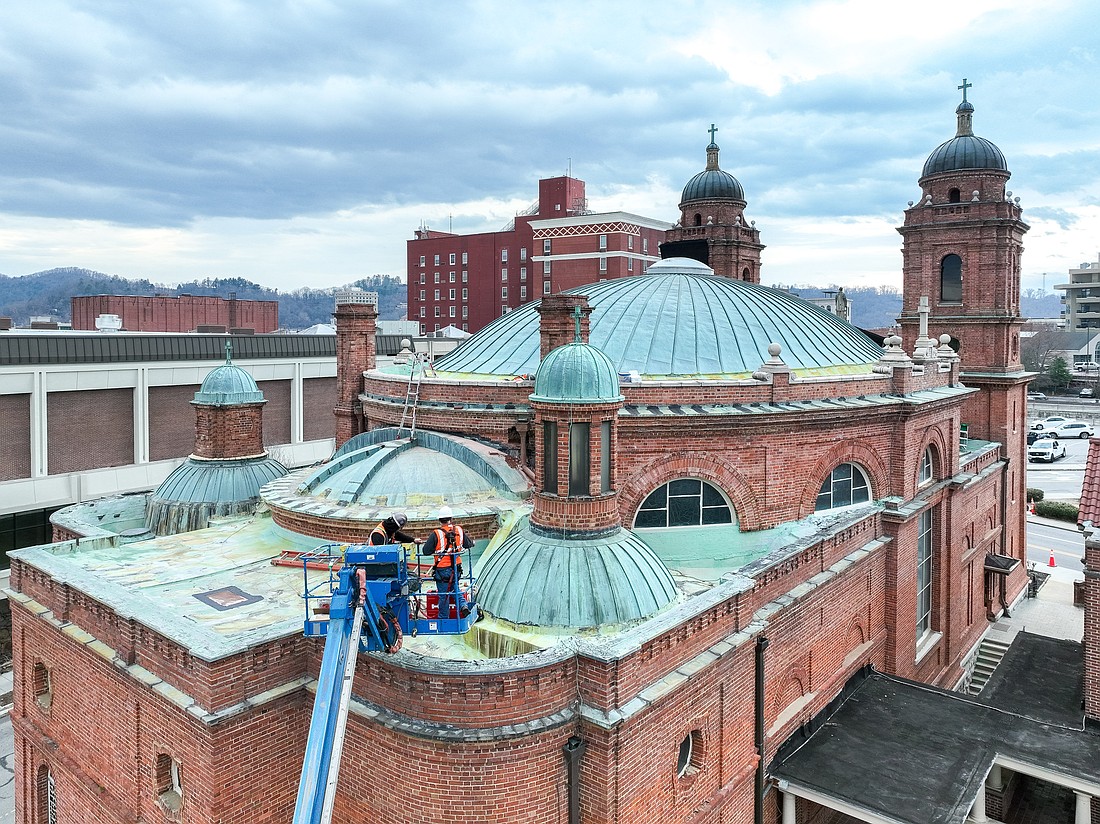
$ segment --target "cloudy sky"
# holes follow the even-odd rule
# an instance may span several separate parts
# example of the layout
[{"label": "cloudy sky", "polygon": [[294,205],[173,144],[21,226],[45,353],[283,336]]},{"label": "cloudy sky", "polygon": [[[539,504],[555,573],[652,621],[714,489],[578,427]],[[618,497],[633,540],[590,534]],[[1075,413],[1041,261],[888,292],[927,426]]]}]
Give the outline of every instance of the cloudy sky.
[{"label": "cloudy sky", "polygon": [[976,133],[997,143],[1006,155],[1027,222],[1024,289],[1062,282],[1067,268],[1098,259],[1100,247],[1100,4],[1093,0],[925,0],[920,4],[878,0],[725,0],[721,2],[390,2],[382,0],[193,0],[177,3],[119,0],[4,0],[0,19],[0,274],[22,275],[64,265],[169,283],[203,277],[242,276],[279,289],[336,286],[375,272],[403,276],[405,244],[420,223],[457,232],[495,231],[535,200],[538,179],[568,172],[586,181],[590,209],[619,210],[674,221],[681,187],[704,164],[709,125],[717,123],[722,167],[740,179],[765,244],[763,280],[782,284],[900,285],[900,223],[926,155],[954,133],[959,84],[968,77]]}]

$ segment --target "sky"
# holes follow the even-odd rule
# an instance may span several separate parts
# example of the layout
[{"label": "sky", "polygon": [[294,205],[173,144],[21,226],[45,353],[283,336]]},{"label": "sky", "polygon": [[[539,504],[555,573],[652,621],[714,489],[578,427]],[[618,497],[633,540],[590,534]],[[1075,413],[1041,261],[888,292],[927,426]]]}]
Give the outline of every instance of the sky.
[{"label": "sky", "polygon": [[682,186],[704,166],[709,126],[716,123],[722,168],[739,178],[764,244],[762,281],[783,285],[901,286],[900,225],[928,153],[954,135],[963,77],[975,108],[974,131],[1002,148],[1030,231],[1025,237],[1023,289],[1051,289],[1071,268],[1100,257],[1100,4],[1093,0],[923,0],[723,0],[719,2],[389,2],[385,0],[189,0],[179,3],[108,0],[6,0],[0,7],[0,273],[13,277],[69,265],[166,284],[210,277],[243,277],[280,290],[333,287],[373,274],[404,276],[405,246],[419,225],[463,233],[498,230],[536,200],[538,179],[569,173],[585,181],[592,211],[626,211],[673,223]]}]

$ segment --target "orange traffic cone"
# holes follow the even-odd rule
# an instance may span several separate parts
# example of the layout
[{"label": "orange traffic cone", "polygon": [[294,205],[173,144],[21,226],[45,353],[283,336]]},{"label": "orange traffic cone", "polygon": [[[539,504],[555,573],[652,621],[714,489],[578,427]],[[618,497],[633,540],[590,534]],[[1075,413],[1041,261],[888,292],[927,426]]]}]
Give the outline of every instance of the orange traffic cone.
[{"label": "orange traffic cone", "polygon": [[1053,549],[1050,551],[1048,567],[1056,567],[1056,564]]}]

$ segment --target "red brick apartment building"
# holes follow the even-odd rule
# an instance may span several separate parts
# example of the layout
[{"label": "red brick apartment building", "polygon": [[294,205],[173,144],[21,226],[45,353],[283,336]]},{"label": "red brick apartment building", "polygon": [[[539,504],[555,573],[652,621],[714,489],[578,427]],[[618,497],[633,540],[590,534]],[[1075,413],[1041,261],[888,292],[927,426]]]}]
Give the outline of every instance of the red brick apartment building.
[{"label": "red brick apartment building", "polygon": [[503,231],[462,235],[421,228],[407,245],[408,319],[419,321],[424,335],[451,325],[472,333],[519,306],[582,284],[639,274],[657,259],[668,223],[622,212],[592,214],[587,211],[584,181],[565,176],[540,180],[538,202]]},{"label": "red brick apartment building", "polygon": [[96,331],[96,319],[103,314],[117,315],[122,321],[122,330],[136,332],[194,332],[203,327],[221,327],[222,331],[247,330],[258,334],[275,332],[278,328],[278,302],[190,295],[170,296],[95,295],[71,297],[72,326],[73,330]]},{"label": "red brick apartment building", "polygon": [[[966,695],[980,646],[1026,591],[1024,396],[1030,376],[1019,361],[1019,270],[1025,222],[1005,190],[1010,173],[998,148],[971,133],[969,102],[957,108],[958,133],[931,154],[918,180],[922,199],[904,211],[902,335],[878,344],[826,311],[754,281],[761,247],[755,234],[738,232],[739,189],[687,186],[680,216],[696,254],[656,261],[644,276],[608,278],[514,309],[446,356],[418,384],[416,436],[399,427],[411,383],[409,368],[376,363],[374,306],[338,306],[337,392],[317,413],[337,412],[337,450],[330,460],[267,483],[255,517],[129,545],[83,539],[18,551],[12,559],[17,820],[31,822],[287,822],[293,811],[321,653],[320,640],[303,637],[299,571],[270,564],[283,548],[362,539],[383,514],[402,509],[414,534],[425,534],[445,503],[478,541],[478,603],[486,616],[450,648],[422,635],[394,654],[358,655],[334,820],[392,824],[842,824],[913,824],[1011,818],[1026,786],[1038,782],[1076,805],[1076,822],[1087,822],[1100,792],[1100,620],[1100,552],[1086,553],[1085,642],[1050,642],[1022,632],[981,696]],[[423,238],[427,288],[453,252],[458,273],[465,238]],[[508,267],[543,256],[535,232],[508,249]],[[1021,703],[1019,686],[1043,677],[1044,703]],[[496,290],[501,246],[486,251]],[[551,237],[551,275],[563,253]]]}]

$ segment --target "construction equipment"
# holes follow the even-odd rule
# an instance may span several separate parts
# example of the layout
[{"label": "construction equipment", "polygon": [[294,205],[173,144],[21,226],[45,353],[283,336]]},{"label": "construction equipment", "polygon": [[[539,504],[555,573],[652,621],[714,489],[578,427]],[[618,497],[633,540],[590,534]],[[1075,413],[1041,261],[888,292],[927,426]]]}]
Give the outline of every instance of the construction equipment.
[{"label": "construction equipment", "polygon": [[304,577],[305,635],[326,637],[293,821],[297,824],[328,824],[331,820],[357,656],[360,651],[397,652],[405,634],[454,635],[465,633],[478,618],[472,575],[462,580],[459,595],[467,609],[451,609],[452,616],[432,615],[433,600],[438,613],[438,594],[421,591],[421,578],[409,576],[408,555],[401,545],[372,546],[327,544],[300,556]]},{"label": "construction equipment", "polygon": [[[411,437],[416,435],[416,419],[421,383],[424,376],[430,373],[433,377],[435,373],[432,365],[431,354],[424,352],[416,354],[410,365],[410,372],[402,415],[398,430],[409,428]],[[409,421],[408,427],[405,422]]]}]

